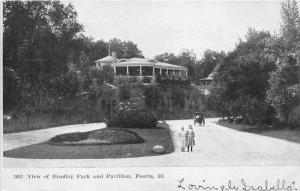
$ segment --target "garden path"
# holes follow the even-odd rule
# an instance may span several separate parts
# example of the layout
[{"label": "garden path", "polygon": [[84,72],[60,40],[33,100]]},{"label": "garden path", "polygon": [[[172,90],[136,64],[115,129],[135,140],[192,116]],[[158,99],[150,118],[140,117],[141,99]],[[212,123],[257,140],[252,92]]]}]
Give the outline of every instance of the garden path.
[{"label": "garden path", "polygon": [[[227,128],[216,124],[218,118],[211,118],[206,120],[206,126],[197,126],[194,128],[196,136],[195,137],[196,145],[193,152],[180,152],[178,132],[182,126],[186,127],[190,124],[192,124],[192,120],[173,120],[167,121],[170,127],[175,149],[174,153],[164,155],[133,158],[111,159],[20,159],[3,157],[3,167],[96,167],[116,167],[169,166],[223,166],[232,165],[236,166],[247,165],[300,165],[300,144],[278,139],[245,132],[241,132],[236,130]],[[95,124],[74,125],[27,132],[8,134],[4,134],[4,150],[7,150],[44,141],[58,134],[70,132],[83,131],[87,131],[106,127],[102,122]]]}]

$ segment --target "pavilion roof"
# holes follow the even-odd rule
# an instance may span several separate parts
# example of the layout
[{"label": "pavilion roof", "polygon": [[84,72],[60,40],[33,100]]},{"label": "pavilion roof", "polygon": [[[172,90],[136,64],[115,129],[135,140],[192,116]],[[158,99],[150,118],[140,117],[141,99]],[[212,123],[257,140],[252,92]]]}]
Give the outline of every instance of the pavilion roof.
[{"label": "pavilion roof", "polygon": [[121,59],[117,62],[112,65],[117,66],[150,66],[169,69],[179,70],[183,70],[187,71],[187,68],[182,66],[175,65],[163,62],[159,62],[155,60],[151,59],[139,58],[133,58],[129,59]]},{"label": "pavilion roof", "polygon": [[103,58],[99,59],[93,62],[111,62],[119,60],[115,58],[113,58],[113,57],[109,55],[110,56],[107,56]]},{"label": "pavilion roof", "polygon": [[180,70],[180,69],[183,70],[187,70],[187,68],[182,66],[171,64],[163,62],[159,62],[154,65],[157,66],[164,68],[168,68]]},{"label": "pavilion roof", "polygon": [[208,75],[208,77],[200,79],[199,78],[200,81],[209,80],[213,80],[213,78],[216,74],[217,73],[213,71],[213,72]]}]

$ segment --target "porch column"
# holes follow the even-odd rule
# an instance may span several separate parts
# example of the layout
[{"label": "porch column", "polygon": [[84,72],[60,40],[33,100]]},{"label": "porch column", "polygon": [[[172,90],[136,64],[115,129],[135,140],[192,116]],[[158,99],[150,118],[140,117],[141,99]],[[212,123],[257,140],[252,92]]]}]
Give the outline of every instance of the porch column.
[{"label": "porch column", "polygon": [[152,76],[155,77],[155,67],[153,66]]}]

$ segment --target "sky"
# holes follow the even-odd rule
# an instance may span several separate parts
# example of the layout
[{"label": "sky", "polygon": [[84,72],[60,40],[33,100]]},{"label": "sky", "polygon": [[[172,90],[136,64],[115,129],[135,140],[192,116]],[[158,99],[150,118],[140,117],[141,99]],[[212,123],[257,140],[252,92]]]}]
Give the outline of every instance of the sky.
[{"label": "sky", "polygon": [[125,41],[133,41],[143,53],[146,58],[152,58],[156,55],[168,52],[179,54],[182,49],[191,49],[197,54],[197,59],[201,59],[203,52],[207,49],[218,51],[232,51],[239,39],[244,39],[245,35],[250,27],[260,30],[267,30],[273,33],[279,31],[281,21],[280,10],[280,1],[191,1],[189,2],[177,1],[92,1],[80,0],[71,2],[74,6],[78,14],[78,21],[84,25],[86,35],[93,37],[96,41],[101,39],[108,41],[115,37]]}]

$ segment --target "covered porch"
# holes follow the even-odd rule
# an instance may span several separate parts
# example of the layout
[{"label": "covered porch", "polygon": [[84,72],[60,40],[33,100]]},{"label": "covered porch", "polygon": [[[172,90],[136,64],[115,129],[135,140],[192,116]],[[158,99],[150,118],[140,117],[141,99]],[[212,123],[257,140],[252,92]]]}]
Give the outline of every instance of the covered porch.
[{"label": "covered porch", "polygon": [[150,80],[153,83],[158,75],[163,79],[165,78],[179,80],[179,79],[184,80],[188,79],[187,78],[187,68],[180,66],[150,60],[144,59],[140,59],[134,58],[136,59],[131,59],[127,60],[125,59],[121,60],[113,65],[115,76],[118,78],[128,79],[129,80],[135,78],[135,79],[144,81],[145,78]]}]

